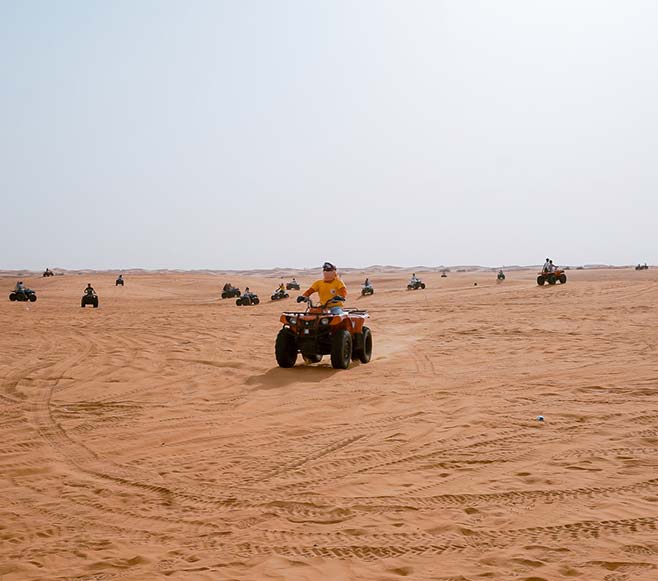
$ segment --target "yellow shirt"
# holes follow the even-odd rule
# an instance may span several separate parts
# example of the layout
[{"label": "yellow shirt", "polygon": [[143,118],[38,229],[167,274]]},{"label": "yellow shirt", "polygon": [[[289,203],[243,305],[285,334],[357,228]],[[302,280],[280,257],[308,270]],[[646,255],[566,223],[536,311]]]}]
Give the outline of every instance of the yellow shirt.
[{"label": "yellow shirt", "polygon": [[[333,297],[337,295],[344,296],[347,292],[345,285],[339,277],[336,277],[332,282],[326,282],[322,279],[313,283],[310,288],[314,292],[318,292],[321,304],[324,304]],[[330,306],[341,306],[343,302],[333,302]]]}]

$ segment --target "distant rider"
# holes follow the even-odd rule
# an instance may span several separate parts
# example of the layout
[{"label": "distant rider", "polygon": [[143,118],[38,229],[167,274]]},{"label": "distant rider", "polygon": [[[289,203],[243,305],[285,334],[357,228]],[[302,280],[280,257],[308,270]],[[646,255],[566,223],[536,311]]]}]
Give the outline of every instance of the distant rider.
[{"label": "distant rider", "polygon": [[364,287],[369,288],[367,287],[371,287],[370,286],[369,278],[366,278],[364,283]]},{"label": "distant rider", "polygon": [[15,292],[23,294],[25,292],[26,288],[24,285],[23,281],[18,281],[15,287]]},{"label": "distant rider", "polygon": [[[337,274],[336,268],[331,262],[325,262],[322,268],[323,274],[323,278],[314,282],[301,296],[309,298],[314,292],[318,292],[321,304],[325,304],[331,299],[338,296],[340,300],[333,302],[328,306],[331,314],[340,314],[343,312],[342,307],[343,302],[346,298],[347,294],[346,286]],[[297,297],[298,302],[300,302],[301,297]]]},{"label": "distant rider", "polygon": [[95,293],[95,291],[89,282],[88,284],[84,291],[86,295],[94,295]]},{"label": "distant rider", "polygon": [[552,262],[547,256],[546,261],[542,269],[543,272],[546,273],[550,272],[550,267],[552,263]]}]

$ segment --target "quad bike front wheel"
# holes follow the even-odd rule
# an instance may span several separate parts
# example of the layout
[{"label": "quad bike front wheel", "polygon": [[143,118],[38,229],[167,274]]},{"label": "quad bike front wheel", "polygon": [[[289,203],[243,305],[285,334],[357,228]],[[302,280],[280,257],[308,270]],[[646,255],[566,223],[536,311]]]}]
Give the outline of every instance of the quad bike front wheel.
[{"label": "quad bike front wheel", "polygon": [[275,345],[275,356],[278,365],[283,368],[290,368],[295,365],[297,357],[297,344],[296,339],[293,333],[284,327],[279,332],[276,338]]},{"label": "quad bike front wheel", "polygon": [[242,299],[240,298],[239,297],[236,301],[236,305],[239,306],[243,305],[242,304]]},{"label": "quad bike front wheel", "polygon": [[9,296],[9,300],[12,302],[16,301],[17,299],[17,297],[15,293],[11,293]]},{"label": "quad bike front wheel", "polygon": [[352,358],[357,359],[363,363],[367,363],[371,360],[372,354],[372,333],[368,327],[364,326],[360,337],[355,336],[354,339],[356,344],[354,350]]},{"label": "quad bike front wheel", "polygon": [[543,276],[538,276],[537,279],[537,284],[541,286],[543,286],[545,282],[545,280]]},{"label": "quad bike front wheel", "polygon": [[258,297],[254,297],[256,298],[253,298],[251,302],[252,302],[253,305],[258,305],[259,303],[260,302]]},{"label": "quad bike front wheel", "polygon": [[561,284],[565,284],[567,280],[567,278],[565,274],[561,274],[558,279]]},{"label": "quad bike front wheel", "polygon": [[29,294],[29,301],[31,302],[35,302],[37,300],[37,296],[35,294],[31,294],[30,296]]},{"label": "quad bike front wheel", "polygon": [[352,350],[352,338],[349,331],[340,328],[332,337],[331,354],[331,363],[333,368],[338,369],[348,369],[351,360]]}]

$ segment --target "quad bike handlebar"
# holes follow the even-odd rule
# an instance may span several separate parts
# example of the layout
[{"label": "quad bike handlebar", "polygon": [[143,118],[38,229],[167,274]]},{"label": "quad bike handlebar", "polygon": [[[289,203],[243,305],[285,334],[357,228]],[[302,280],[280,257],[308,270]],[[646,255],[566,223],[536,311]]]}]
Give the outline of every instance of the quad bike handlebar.
[{"label": "quad bike handlebar", "polygon": [[307,308],[311,309],[318,308],[322,309],[327,308],[333,303],[344,302],[345,298],[339,295],[333,297],[323,304],[313,304],[311,298],[303,295],[299,295],[296,299],[298,303],[306,302],[309,306]]}]

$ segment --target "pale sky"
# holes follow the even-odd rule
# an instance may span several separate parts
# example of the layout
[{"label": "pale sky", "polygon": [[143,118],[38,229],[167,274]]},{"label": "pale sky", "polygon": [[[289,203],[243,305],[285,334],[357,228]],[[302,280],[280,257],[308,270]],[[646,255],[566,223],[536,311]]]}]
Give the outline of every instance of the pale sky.
[{"label": "pale sky", "polygon": [[658,262],[658,5],[655,1],[547,0],[486,1],[182,0],[0,0],[0,268],[228,268],[313,267],[327,260],[344,267],[372,265],[538,264],[548,255],[558,264]]}]

